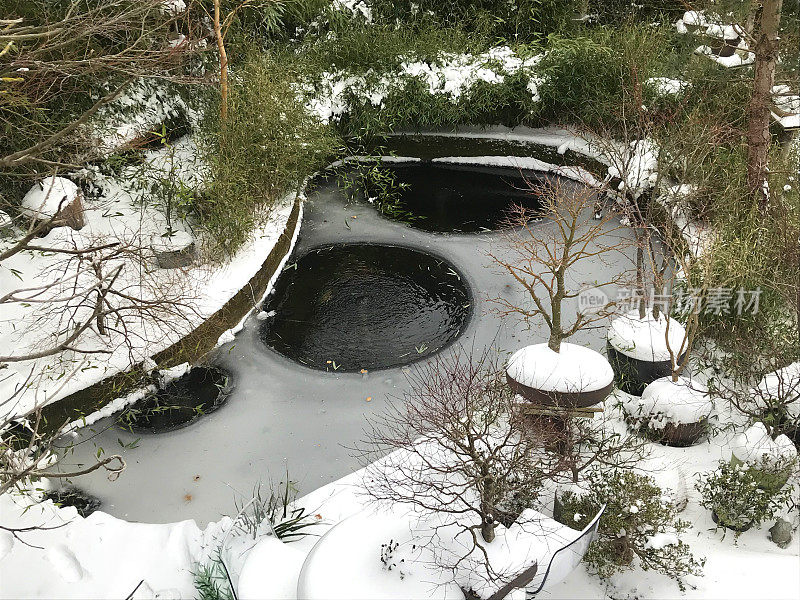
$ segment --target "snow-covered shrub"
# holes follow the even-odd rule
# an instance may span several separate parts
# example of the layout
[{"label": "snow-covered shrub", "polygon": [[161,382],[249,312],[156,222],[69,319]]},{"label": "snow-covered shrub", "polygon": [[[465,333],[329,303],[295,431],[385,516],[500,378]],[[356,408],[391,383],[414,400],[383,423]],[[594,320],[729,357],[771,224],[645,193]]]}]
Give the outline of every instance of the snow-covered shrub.
[{"label": "snow-covered shrub", "polygon": [[498,46],[481,53],[460,53],[440,51],[421,57],[414,51],[388,57],[377,57],[388,64],[365,67],[355,65],[347,69],[325,71],[304,86],[308,99],[308,108],[323,122],[334,123],[347,138],[366,139],[397,129],[427,127],[444,127],[459,123],[515,125],[525,121],[531,114],[538,99],[538,79],[535,68],[541,57],[523,48],[516,52],[507,46]]},{"label": "snow-covered shrub", "polygon": [[604,579],[618,572],[631,569],[637,564],[644,570],[655,570],[673,579],[684,589],[683,578],[689,575],[700,575],[705,559],[696,559],[687,545],[677,536],[688,528],[689,523],[677,518],[677,509],[651,477],[637,474],[629,470],[607,470],[595,469],[588,474],[586,483],[587,491],[581,496],[569,491],[560,498],[561,506],[560,521],[578,530],[585,527],[602,506],[606,504],[606,510],[600,520],[597,539],[593,542],[584,558],[591,570]]},{"label": "snow-covered shrub", "polygon": [[[677,381],[673,381],[672,377],[663,377],[651,383],[646,387],[641,397],[629,396],[623,397],[620,403],[627,420],[633,425],[642,428],[644,432],[658,439],[664,439],[674,445],[691,445],[704,433],[709,419],[714,409],[714,404],[705,387],[697,381],[692,381],[684,377],[678,377]],[[691,426],[695,431],[688,431]]]},{"label": "snow-covered shrub", "polygon": [[696,483],[696,488],[701,494],[700,504],[714,513],[718,525],[735,530],[737,538],[741,531],[757,526],[773,517],[790,499],[790,490],[786,488],[775,493],[771,493],[761,488],[759,480],[753,471],[744,465],[721,461],[716,470],[705,474],[701,480]]},{"label": "snow-covered shrub", "polygon": [[778,491],[786,482],[798,462],[798,452],[791,440],[786,435],[778,435],[774,440],[763,423],[757,422],[734,438],[731,443],[732,456],[731,461],[735,464],[745,465],[759,483],[759,487],[768,492]]}]

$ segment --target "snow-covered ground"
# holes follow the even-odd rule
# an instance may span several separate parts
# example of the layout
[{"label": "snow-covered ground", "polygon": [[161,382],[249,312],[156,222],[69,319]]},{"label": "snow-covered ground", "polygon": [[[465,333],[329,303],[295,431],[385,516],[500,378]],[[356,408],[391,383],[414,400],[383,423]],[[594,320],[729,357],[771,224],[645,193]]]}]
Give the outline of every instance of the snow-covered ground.
[{"label": "snow-covered ground", "polygon": [[[19,534],[32,548],[0,530],[1,597],[125,597],[138,585],[135,598],[194,598],[193,574],[226,538],[232,520],[205,517],[221,506],[220,484],[236,479],[239,492],[258,470],[262,479],[283,474],[266,472],[265,453],[276,464],[289,455],[297,464],[340,460],[346,436],[358,435],[353,420],[382,407],[374,390],[396,393],[402,386],[402,370],[364,376],[320,373],[313,375],[264,349],[257,351],[257,319],[252,319],[232,344],[224,347],[219,357],[241,377],[253,380],[240,386],[228,406],[186,430],[142,440],[140,448],[123,449],[130,466],[122,481],[110,484],[97,477],[85,480],[101,495],[122,484],[125,488],[118,498],[134,495],[127,505],[141,519],[160,521],[159,511],[168,505],[170,514],[194,514],[194,497],[205,504],[202,529],[193,520],[159,525],[124,521],[100,512],[84,520],[71,509],[57,509],[49,501],[31,506],[25,498],[0,497],[2,526],[64,525],[60,527]],[[700,506],[693,484],[701,473],[713,469],[719,459],[729,460],[734,432],[721,432],[710,440],[689,448],[672,448],[651,444],[652,456],[639,467],[677,495],[685,495],[689,502],[681,517],[692,522],[692,528],[682,536],[696,554],[707,558],[703,578],[690,578],[686,598],[799,598],[800,546],[797,539],[785,550],[768,540],[768,525],[745,532],[738,539],[715,530],[709,512]],[[378,242],[382,236],[369,228],[376,223],[406,243],[436,250],[444,239],[453,249],[454,262],[483,292],[511,293],[490,275],[458,264],[491,240],[491,236],[431,236],[379,218],[366,206],[332,205],[327,197],[324,212],[308,222],[311,243],[326,239],[363,238]],[[564,581],[541,592],[542,598],[681,598],[675,583],[662,575],[634,570],[603,583],[580,566]],[[364,509],[360,476],[344,459],[331,470],[345,476],[313,491],[298,501],[319,524],[311,530],[318,535]],[[308,556],[319,537],[310,536],[286,546],[286,561],[276,560],[277,545],[261,553],[259,584],[291,591],[297,570],[289,567]],[[485,302],[464,338],[481,339],[520,346],[542,336],[537,327],[518,339],[516,330],[498,334],[495,321],[485,318]],[[380,568],[380,548],[358,548],[367,561],[373,556],[376,577],[391,576]],[[606,332],[590,332],[578,342],[602,349]],[[99,434],[109,443],[133,441],[115,430]],[[734,422],[741,431],[744,425],[718,406],[722,422]],[[273,438],[278,444],[249,455],[260,442]],[[187,483],[194,472],[203,472],[202,481],[193,486]],[[124,515],[129,510],[111,503],[108,510]],[[299,387],[292,392],[284,379],[294,377]],[[622,424],[622,416],[608,402],[606,408]],[[555,147],[584,142],[560,138]],[[318,487],[316,478],[303,486],[307,491]],[[275,596],[278,592],[265,587],[263,597]],[[171,496],[188,489],[181,502]],[[258,597],[251,586],[243,597]],[[217,495],[216,501],[209,503],[204,494]],[[205,487],[210,477],[218,491]],[[244,264],[261,265],[253,256]],[[213,439],[213,448],[197,446]]]},{"label": "snow-covered ground", "polygon": [[[0,530],[0,595],[4,598],[96,598],[125,597],[139,585],[135,598],[194,598],[193,574],[230,538],[232,522],[227,516],[200,529],[193,520],[158,525],[123,521],[98,511],[84,520],[73,508],[57,508],[49,501],[33,504],[28,497],[0,496],[0,513],[5,527],[43,526],[51,528],[19,533],[19,540]],[[255,540],[236,546],[240,551],[227,553],[228,565],[245,598],[374,597],[362,594],[381,592],[380,597],[460,598],[449,577],[423,561],[418,548],[412,552],[408,516],[398,517],[395,511],[373,513],[363,493],[364,474],[361,470],[322,487],[298,501],[315,523],[310,536],[283,545],[273,542],[247,556]],[[730,434],[722,434],[707,442],[687,449],[652,445],[652,456],[640,466],[642,471],[655,477],[664,488],[689,498],[681,517],[692,522],[692,528],[682,535],[695,554],[707,558],[703,576],[690,578],[684,595],[667,576],[635,569],[602,582],[580,565],[563,581],[546,587],[538,597],[557,599],[592,598],[751,598],[792,599],[800,595],[797,566],[800,559],[800,545],[796,539],[788,548],[780,549],[768,539],[767,525],[744,533],[738,539],[715,529],[709,512],[699,506],[692,484],[699,473],[712,469],[718,460],[730,458]],[[401,542],[393,560],[406,559],[407,564],[392,572],[382,566],[380,544],[391,540]],[[559,546],[578,534],[562,533],[542,522],[544,550],[541,560],[548,559],[547,539]],[[345,527],[337,537],[327,537],[303,574],[297,566],[308,558],[321,536],[340,523]],[[496,542],[499,557],[510,550],[502,531]],[[305,594],[295,595],[298,577],[313,582],[301,587]],[[341,568],[332,570],[339,556],[347,557]],[[329,594],[315,595],[322,585]]]},{"label": "snow-covered ground", "polygon": [[[147,152],[142,167],[129,167],[113,177],[95,170],[78,174],[90,182],[91,196],[83,198],[85,225],[79,230],[59,226],[34,242],[39,247],[77,249],[116,243],[129,247],[136,260],[123,257],[105,264],[109,272],[118,266],[124,267],[114,286],[125,293],[148,300],[159,299],[183,304],[180,318],[164,312],[164,322],[129,315],[126,322],[127,336],[114,332],[102,337],[93,326],[75,344],[80,350],[103,351],[89,354],[68,349],[40,359],[9,363],[0,376],[0,397],[15,399],[0,406],[0,416],[21,414],[70,394],[135,365],[164,350],[217,311],[254,276],[284,230],[294,202],[294,195],[283,198],[230,260],[219,262],[202,257],[189,267],[177,269],[158,269],[150,250],[154,241],[163,244],[168,229],[162,206],[148,200],[154,178],[173,176],[187,186],[201,185],[204,166],[199,163],[192,140],[186,136],[169,147]],[[74,260],[63,270],[64,255],[38,251],[24,251],[4,260],[0,272],[0,296],[19,289],[60,282],[57,287],[47,291],[52,302],[24,301],[4,303],[0,327],[0,349],[11,355],[23,355],[52,345],[54,332],[62,325],[52,319],[52,311],[76,280],[87,286],[92,275],[87,265]],[[56,179],[56,185],[35,186],[28,204],[44,211],[66,193],[78,189],[67,179]],[[192,236],[187,224],[177,219],[172,225],[182,237]],[[8,247],[14,238],[0,240],[0,247]],[[31,372],[37,373],[34,386],[27,378]]]}]

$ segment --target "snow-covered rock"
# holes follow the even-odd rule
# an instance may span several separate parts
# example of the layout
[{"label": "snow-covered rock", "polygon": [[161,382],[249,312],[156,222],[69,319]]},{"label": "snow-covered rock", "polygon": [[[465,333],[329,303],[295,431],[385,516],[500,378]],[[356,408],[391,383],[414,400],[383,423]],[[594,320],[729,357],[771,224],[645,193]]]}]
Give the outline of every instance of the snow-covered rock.
[{"label": "snow-covered rock", "polygon": [[249,552],[239,575],[238,586],[238,597],[242,600],[257,600],[265,598],[276,599],[293,599],[297,597],[297,587],[298,577],[305,558],[303,553],[273,536],[269,536],[260,540]]},{"label": "snow-covered rock", "polygon": [[714,49],[707,45],[702,45],[695,50],[695,53],[704,56],[725,67],[732,68],[748,65],[754,63],[754,54],[750,52],[735,52],[729,56],[722,56],[717,54]]},{"label": "snow-covered rock", "polygon": [[681,20],[685,25],[700,26],[707,26],[708,22],[705,15],[703,11],[690,10],[685,12],[681,19]]},{"label": "snow-covered rock", "polygon": [[653,89],[658,96],[676,96],[681,94],[688,88],[689,84],[682,80],[665,77],[653,77],[645,80],[645,85]]},{"label": "snow-covered rock", "polygon": [[671,423],[676,425],[697,423],[709,417],[714,407],[713,402],[705,386],[695,381],[691,381],[684,377],[679,377],[677,382],[673,381],[671,377],[663,377],[649,384],[645,389],[641,397],[629,396],[622,400],[623,410],[631,417],[638,420],[653,429],[659,430]]},{"label": "snow-covered rock", "polygon": [[794,462],[798,457],[797,449],[789,438],[784,435],[779,435],[774,441],[763,423],[757,422],[734,438],[731,443],[731,453],[739,460],[747,465],[759,468],[773,468],[782,469]]},{"label": "snow-covered rock", "polygon": [[53,176],[37,183],[27,192],[22,201],[20,210],[22,214],[40,220],[50,219],[60,213],[65,219],[70,227],[74,229],[80,229],[85,223],[80,191],[75,183],[66,178]]},{"label": "snow-covered rock", "polygon": [[727,25],[716,23],[712,23],[706,28],[705,33],[708,36],[720,39],[733,41],[738,39],[740,36],[740,30],[737,26],[729,24]]},{"label": "snow-covered rock", "polygon": [[644,319],[640,319],[638,311],[634,310],[612,320],[607,336],[612,347],[624,355],[637,360],[652,362],[671,361],[670,348],[677,359],[686,335],[685,329],[679,322],[660,313],[658,319],[654,319],[650,309]]},{"label": "snow-covered rock", "polygon": [[507,375],[518,383],[545,392],[577,393],[599,390],[611,384],[613,380],[613,371],[606,358],[597,352],[586,347],[562,342],[560,352],[555,352],[549,348],[547,344],[538,344],[525,347],[512,354],[507,367]]},{"label": "snow-covered rock", "polygon": [[793,94],[789,85],[779,85],[772,88],[773,101],[780,114],[773,111],[773,118],[785,129],[796,129],[800,127],[800,95]]}]

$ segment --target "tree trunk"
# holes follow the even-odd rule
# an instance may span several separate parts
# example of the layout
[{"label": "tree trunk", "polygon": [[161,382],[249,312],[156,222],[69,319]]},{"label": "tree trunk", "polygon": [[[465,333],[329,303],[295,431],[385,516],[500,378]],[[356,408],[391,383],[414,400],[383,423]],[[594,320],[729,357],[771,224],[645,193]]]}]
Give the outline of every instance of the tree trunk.
[{"label": "tree trunk", "polygon": [[636,266],[637,290],[640,296],[639,298],[638,307],[639,319],[642,320],[646,318],[646,293],[644,287],[644,249],[639,245],[637,249]]},{"label": "tree trunk", "polygon": [[495,526],[493,498],[494,498],[494,482],[491,476],[484,472],[483,477],[483,489],[481,501],[481,535],[486,543],[491,543],[495,538]]},{"label": "tree trunk", "polygon": [[768,167],[768,154],[770,142],[769,126],[771,117],[770,112],[771,96],[779,47],[778,32],[782,0],[763,0],[761,12],[755,30],[755,42],[752,50],[755,56],[755,74],[749,108],[747,137],[748,153],[747,181],[751,198],[764,212],[769,199],[764,185]]},{"label": "tree trunk", "polygon": [[214,0],[214,28],[220,60],[220,89],[221,95],[220,116],[223,121],[227,118],[228,108],[228,61],[226,53],[221,25],[220,6],[220,0]]},{"label": "tree trunk", "polygon": [[555,271],[556,285],[556,291],[555,295],[551,296],[551,313],[552,311],[551,321],[550,336],[548,342],[548,347],[553,351],[559,353],[561,342],[563,338],[562,321],[562,300],[565,293],[564,286],[564,272],[562,266]]}]

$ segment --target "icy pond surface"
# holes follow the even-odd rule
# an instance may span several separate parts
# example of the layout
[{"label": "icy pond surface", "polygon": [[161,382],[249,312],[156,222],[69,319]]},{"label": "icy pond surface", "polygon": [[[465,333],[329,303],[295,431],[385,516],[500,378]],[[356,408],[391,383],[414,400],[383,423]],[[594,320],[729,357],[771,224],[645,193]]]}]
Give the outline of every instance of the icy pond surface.
[{"label": "icy pond surface", "polygon": [[261,327],[261,335],[266,344],[303,365],[327,371],[356,372],[404,365],[437,351],[455,340],[467,322],[471,309],[470,294],[462,275],[443,259],[404,247],[373,244],[341,244],[311,250],[287,267],[279,278],[264,308],[267,316]]},{"label": "icy pond surface", "polygon": [[433,232],[459,232],[470,233],[500,229],[508,208],[515,203],[537,212],[540,208],[540,203],[530,189],[543,181],[534,173],[523,173],[513,169],[439,164],[430,162],[417,163],[388,163],[381,167],[393,176],[398,185],[397,202],[400,214],[411,213],[413,217],[413,227]]},{"label": "icy pond surface", "polygon": [[[224,405],[185,428],[155,435],[133,434],[115,427],[112,420],[102,421],[81,434],[76,451],[62,463],[64,468],[89,461],[100,446],[107,453],[121,453],[129,466],[116,482],[110,482],[99,471],[81,478],[79,485],[103,501],[103,510],[121,518],[156,523],[194,518],[201,525],[233,512],[236,493],[248,497],[259,483],[268,489],[270,480],[279,482],[287,471],[302,495],[354,471],[361,465],[348,449],[362,437],[364,417],[380,412],[403,392],[405,371],[415,365],[361,373],[330,372],[308,369],[268,347],[261,339],[262,322],[253,316],[233,342],[219,348],[212,360],[231,374],[234,390]],[[502,233],[445,234],[428,232],[382,217],[370,203],[349,203],[333,181],[323,182],[309,196],[298,242],[286,268],[314,247],[346,243],[395,244],[446,259],[462,276],[472,291],[473,314],[456,343],[480,348],[489,345],[509,354],[520,347],[546,339],[542,328],[528,328],[514,319],[501,319],[491,298],[505,298],[513,302],[525,302],[523,290],[500,273],[487,254],[491,251],[503,256]],[[610,264],[585,264],[580,272],[572,272],[572,286],[611,277],[609,271],[627,271],[633,264],[633,253],[621,254]],[[605,346],[605,328],[582,331],[570,340],[602,352]],[[574,317],[574,305],[565,309],[565,318]],[[553,227],[546,218],[535,226]],[[504,174],[512,179],[519,174],[511,171]],[[632,235],[626,230],[612,235]]]}]

